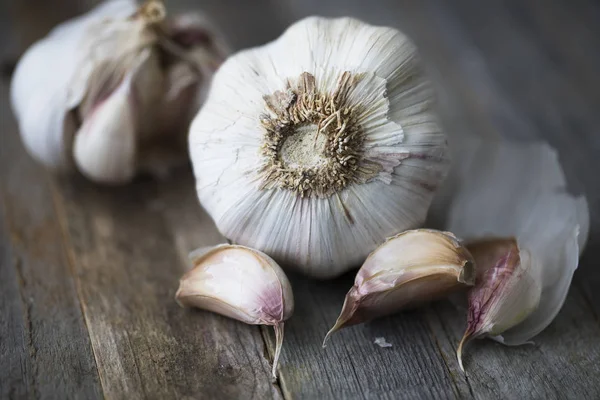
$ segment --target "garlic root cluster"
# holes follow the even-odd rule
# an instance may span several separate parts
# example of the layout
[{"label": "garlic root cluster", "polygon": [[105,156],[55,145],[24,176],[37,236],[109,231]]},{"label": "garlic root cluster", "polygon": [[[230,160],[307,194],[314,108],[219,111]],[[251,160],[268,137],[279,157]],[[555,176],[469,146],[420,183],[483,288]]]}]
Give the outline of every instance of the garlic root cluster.
[{"label": "garlic root cluster", "polygon": [[129,182],[139,171],[161,174],[176,164],[185,163],[187,157],[186,136],[190,121],[203,102],[212,74],[228,53],[227,47],[212,25],[201,14],[193,13],[169,16],[162,1],[148,0],[138,6],[134,0],[108,0],[86,14],[59,25],[44,38],[29,48],[18,63],[11,88],[11,100],[25,146],[33,157],[50,169],[62,171],[78,170],[91,180],[101,183],[114,184]]}]

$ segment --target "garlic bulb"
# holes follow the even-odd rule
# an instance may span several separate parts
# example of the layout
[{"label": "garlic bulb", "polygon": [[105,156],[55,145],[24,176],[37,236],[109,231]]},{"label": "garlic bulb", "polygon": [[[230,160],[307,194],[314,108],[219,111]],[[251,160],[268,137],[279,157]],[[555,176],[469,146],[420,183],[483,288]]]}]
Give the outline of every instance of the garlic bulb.
[{"label": "garlic bulb", "polygon": [[550,324],[564,303],[573,274],[578,265],[580,253],[585,244],[589,228],[589,213],[586,198],[572,196],[566,192],[564,176],[555,151],[545,144],[516,144],[504,141],[483,141],[473,137],[464,146],[465,157],[458,162],[459,189],[452,202],[446,228],[468,241],[478,241],[469,246],[476,260],[478,277],[475,287],[469,297],[469,321],[463,344],[472,338],[489,336],[508,345],[519,345],[527,342]]},{"label": "garlic bulb", "polygon": [[194,267],[181,278],[179,288],[176,295],[176,299],[180,305],[196,307],[214,312],[249,324],[260,325],[273,325],[276,336],[276,346],[272,372],[274,378],[283,341],[284,329],[284,321],[291,317],[294,307],[293,295],[289,281],[279,266],[269,257],[263,253],[243,246],[221,245],[207,249],[201,249],[189,255]]},{"label": "garlic bulb", "polygon": [[355,283],[346,296],[342,311],[335,324],[325,337],[324,346],[332,333],[342,328],[360,323],[443,297],[453,291],[464,288],[474,283],[474,271],[473,258],[469,252],[452,233],[423,229],[401,233],[389,239],[372,253],[368,257],[356,276]]},{"label": "garlic bulb", "polygon": [[192,123],[189,140],[199,199],[225,237],[231,240],[266,252],[283,265],[317,278],[332,278],[358,265],[388,236],[422,224],[433,195],[447,168],[445,135],[441,132],[432,109],[433,95],[414,45],[401,33],[391,28],[373,27],[351,18],[331,19],[313,17],[296,22],[277,40],[262,47],[241,52],[227,60],[217,73],[206,104]]},{"label": "garlic bulb", "polygon": [[212,74],[227,53],[227,49],[210,24],[201,15],[185,14],[167,18],[163,2],[156,0],[149,0],[138,7],[134,0],[111,0],[101,4],[87,14],[61,24],[27,50],[17,65],[11,88],[11,100],[25,146],[32,156],[48,168],[65,171],[77,169],[90,179],[102,183],[125,183],[142,170],[155,171],[186,160],[186,135],[191,119],[200,106]]}]

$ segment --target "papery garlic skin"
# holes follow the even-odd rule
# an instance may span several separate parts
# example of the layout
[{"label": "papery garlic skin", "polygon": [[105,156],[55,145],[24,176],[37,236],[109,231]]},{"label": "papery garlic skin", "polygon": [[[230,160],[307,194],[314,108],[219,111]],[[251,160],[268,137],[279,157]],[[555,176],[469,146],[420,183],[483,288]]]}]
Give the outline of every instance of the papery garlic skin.
[{"label": "papery garlic skin", "polygon": [[394,29],[370,26],[352,18],[330,19],[311,17],[295,23],[277,40],[262,47],[241,52],[227,60],[216,74],[207,102],[193,122],[190,132],[190,152],[197,181],[198,197],[223,235],[234,242],[261,249],[283,265],[316,278],[331,278],[359,265],[387,236],[422,225],[435,189],[443,178],[448,164],[445,137],[438,126],[432,107],[434,96],[415,47],[404,35]]},{"label": "papery garlic skin", "polygon": [[[468,242],[494,238],[515,238],[521,259],[518,276],[509,275],[497,281],[515,281],[512,285],[494,293],[493,301],[498,303],[498,312],[487,316],[492,327],[467,334],[481,337],[485,334],[507,345],[524,344],[547,327],[559,311],[566,298],[573,274],[578,265],[580,253],[586,242],[589,228],[589,212],[586,199],[582,196],[576,197],[567,193],[565,180],[556,152],[547,145],[538,143],[526,144],[503,141],[485,141],[478,138],[471,138],[465,142],[465,157],[460,160],[456,159],[459,188],[452,202],[446,227]],[[476,283],[476,288],[490,283],[484,281]],[[535,297],[539,290],[539,298],[536,305]]]},{"label": "papery garlic skin", "polygon": [[332,333],[342,328],[360,323],[441,298],[454,291],[473,285],[475,277],[473,258],[469,252],[452,233],[423,229],[404,232],[392,237],[370,254],[356,276],[354,285],[347,294],[342,310],[334,326],[327,334],[324,345]]},{"label": "papery garlic skin", "polygon": [[[201,105],[200,100],[216,68],[227,53],[221,39],[211,41],[215,31],[208,31],[201,18],[167,17],[162,0],[148,0],[138,6],[134,0],[108,0],[84,15],[59,25],[49,35],[32,46],[19,61],[11,86],[11,101],[25,146],[34,158],[48,168],[59,171],[78,170],[97,183],[123,183],[132,179],[137,173],[162,168],[153,164],[165,164],[169,167],[185,163],[187,150],[186,135],[191,118]],[[181,62],[190,67],[184,84],[179,73],[176,86],[169,72]],[[81,132],[98,131],[109,129],[109,134],[92,136],[94,140],[76,140]],[[118,99],[126,80],[128,101]],[[111,154],[120,138],[126,150]],[[192,36],[183,43],[176,43],[182,31]],[[193,34],[202,34],[209,38],[210,42]],[[204,55],[201,59],[193,55],[199,52]],[[122,112],[117,103],[128,109]],[[126,154],[132,159],[121,159]]]},{"label": "papery garlic skin", "polygon": [[273,377],[275,377],[278,360],[283,341],[283,332],[284,322],[293,315],[294,305],[293,293],[287,277],[275,261],[263,253],[243,246],[229,245],[222,245],[212,248],[204,249],[190,255],[194,267],[182,277],[176,297],[179,304],[208,310],[248,324],[273,326],[276,334],[276,347],[273,368]]}]

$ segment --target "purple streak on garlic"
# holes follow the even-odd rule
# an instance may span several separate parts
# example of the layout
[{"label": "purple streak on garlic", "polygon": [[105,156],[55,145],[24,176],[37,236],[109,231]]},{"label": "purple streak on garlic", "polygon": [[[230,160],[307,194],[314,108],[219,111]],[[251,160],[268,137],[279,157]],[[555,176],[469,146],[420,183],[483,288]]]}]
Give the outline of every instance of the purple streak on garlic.
[{"label": "purple streak on garlic", "polygon": [[452,233],[422,229],[401,233],[389,239],[372,253],[369,256],[357,274],[354,285],[347,294],[342,310],[334,326],[328,333],[324,341],[324,347],[331,334],[347,326],[354,325],[441,298],[453,291],[465,288],[474,283],[473,259],[467,250]]},{"label": "purple streak on garlic", "polygon": [[462,352],[465,345],[472,339],[484,336],[497,336],[522,322],[534,310],[538,307],[542,290],[540,276],[540,270],[533,265],[533,261],[527,252],[520,249],[514,237],[506,239],[490,239],[469,243],[467,247],[473,256],[476,267],[476,284],[468,293],[468,315],[466,331],[458,347],[457,352],[460,368],[464,371],[462,360]]},{"label": "purple streak on garlic", "polygon": [[140,171],[158,172],[187,162],[187,131],[190,121],[201,105],[212,75],[228,51],[218,33],[201,15],[191,13],[169,17],[162,1],[149,0],[138,6],[134,0],[111,0],[101,4],[86,14],[61,24],[26,51],[17,66],[11,88],[11,101],[25,146],[33,157],[48,168],[60,171],[78,170],[91,180],[101,183],[122,183],[130,180]]},{"label": "purple streak on garlic", "polygon": [[180,305],[195,307],[213,312],[253,325],[269,325],[274,327],[276,338],[276,345],[272,373],[274,378],[283,341],[284,321],[291,317],[294,307],[294,301],[290,283],[280,267],[269,257],[263,253],[243,246],[229,245],[222,245],[212,248],[199,250],[190,255],[194,267],[181,278],[179,288],[176,295],[176,299]]}]

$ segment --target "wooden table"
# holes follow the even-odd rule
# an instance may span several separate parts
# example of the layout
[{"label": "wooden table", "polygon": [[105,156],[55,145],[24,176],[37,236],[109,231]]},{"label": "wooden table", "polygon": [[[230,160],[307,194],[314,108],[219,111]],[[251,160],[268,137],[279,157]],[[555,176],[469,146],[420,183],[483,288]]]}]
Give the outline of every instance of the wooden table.
[{"label": "wooden table", "polygon": [[[187,267],[186,256],[190,249],[223,241],[196,201],[191,173],[183,169],[170,181],[139,180],[127,188],[107,189],[91,185],[80,177],[60,178],[51,176],[29,158],[22,147],[8,103],[8,76],[0,85],[0,398],[88,399],[295,398],[423,398],[600,399],[600,283],[598,239],[600,152],[600,6],[592,0],[443,1],[439,0],[365,2],[360,0],[258,1],[198,1],[218,21],[237,48],[263,43],[277,36],[288,23],[307,14],[354,15],[374,23],[397,26],[415,38],[441,96],[440,111],[449,134],[461,130],[526,140],[543,137],[558,149],[574,192],[586,191],[592,212],[592,236],[564,307],[550,327],[535,339],[535,344],[511,349],[486,340],[470,345],[465,359],[468,375],[461,374],[454,353],[465,326],[465,310],[445,302],[341,331],[326,349],[321,348],[322,337],[335,320],[353,276],[330,282],[316,282],[292,275],[297,308],[287,327],[278,383],[269,380],[274,340],[271,330],[242,324],[207,312],[183,310],[173,300],[179,277]],[[54,24],[86,8],[85,1],[6,0],[0,3],[0,54],[4,72],[23,49]],[[394,346],[382,349],[372,342],[381,335]]]}]

